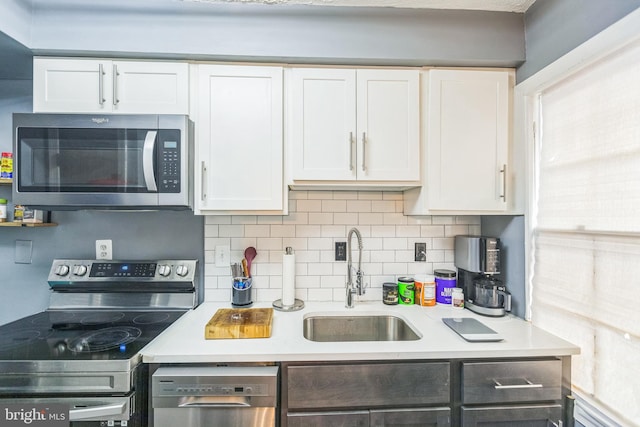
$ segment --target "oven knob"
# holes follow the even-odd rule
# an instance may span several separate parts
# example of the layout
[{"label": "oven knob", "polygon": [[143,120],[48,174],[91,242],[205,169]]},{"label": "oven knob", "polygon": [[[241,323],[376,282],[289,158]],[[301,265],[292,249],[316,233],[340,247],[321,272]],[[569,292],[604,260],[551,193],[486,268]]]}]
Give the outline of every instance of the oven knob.
[{"label": "oven knob", "polygon": [[158,266],[158,273],[160,276],[167,277],[171,272],[171,266],[164,264],[166,265],[162,265]]},{"label": "oven knob", "polygon": [[64,264],[60,264],[62,265],[59,265],[55,268],[54,273],[59,276],[66,276],[69,272],[69,266]]},{"label": "oven knob", "polygon": [[189,271],[187,266],[185,265],[178,265],[176,269],[176,274],[179,276],[183,277],[187,275]]},{"label": "oven knob", "polygon": [[82,276],[86,274],[87,272],[87,267],[84,265],[75,265],[73,268],[73,274],[77,276]]}]

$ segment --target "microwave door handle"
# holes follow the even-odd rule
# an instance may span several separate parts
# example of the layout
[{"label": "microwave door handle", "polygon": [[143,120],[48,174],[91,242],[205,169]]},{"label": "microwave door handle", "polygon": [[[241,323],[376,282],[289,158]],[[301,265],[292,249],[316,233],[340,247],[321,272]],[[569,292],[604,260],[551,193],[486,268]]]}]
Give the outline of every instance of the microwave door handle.
[{"label": "microwave door handle", "polygon": [[149,192],[157,192],[157,188],[153,164],[157,131],[148,131],[146,135],[143,147],[143,168],[145,183]]}]

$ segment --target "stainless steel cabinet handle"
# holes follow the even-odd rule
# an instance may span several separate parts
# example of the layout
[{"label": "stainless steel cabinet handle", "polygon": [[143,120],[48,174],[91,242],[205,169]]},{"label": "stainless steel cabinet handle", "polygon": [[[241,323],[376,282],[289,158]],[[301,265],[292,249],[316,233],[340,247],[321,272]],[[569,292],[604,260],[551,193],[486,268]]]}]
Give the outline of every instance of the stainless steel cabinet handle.
[{"label": "stainless steel cabinet handle", "polygon": [[103,64],[99,64],[99,82],[98,80],[99,86],[99,103],[102,107],[105,101],[104,96],[104,81],[103,83],[104,69]]},{"label": "stainless steel cabinet handle", "polygon": [[206,181],[206,172],[207,170],[206,165],[204,161],[202,161],[201,164],[201,200],[205,202],[206,196],[206,187],[205,189]]},{"label": "stainless steel cabinet handle", "polygon": [[156,192],[157,190],[154,167],[154,160],[155,146],[157,131],[148,131],[146,135],[143,147],[143,168],[145,183],[149,192]]},{"label": "stainless steel cabinet handle", "polygon": [[363,132],[362,137],[362,170],[363,172],[366,171],[366,142],[367,144],[366,136],[366,132]]},{"label": "stainless steel cabinet handle", "polygon": [[507,185],[507,165],[503,163],[503,166],[501,170],[500,169],[500,173],[502,177],[502,193],[499,197],[503,199],[506,203]]},{"label": "stainless steel cabinet handle", "polygon": [[505,385],[502,384],[498,381],[494,379],[493,381],[494,383],[494,388],[497,390],[520,389],[522,389],[543,388],[543,384],[535,384],[530,381],[526,379],[523,380],[527,383],[523,384],[519,384]]},{"label": "stainless steel cabinet handle", "polygon": [[354,141],[353,136],[353,132],[350,132],[349,137],[349,170],[352,171],[353,169],[353,147]]},{"label": "stainless steel cabinet handle", "polygon": [[116,64],[114,64],[113,67],[113,91],[112,95],[113,99],[112,101],[114,106],[118,104],[119,103],[118,94],[118,78],[119,74],[118,69]]},{"label": "stainless steel cabinet handle", "polygon": [[120,403],[103,405],[91,407],[74,408],[69,411],[69,421],[76,421],[99,417],[107,418],[124,414],[125,410],[126,402],[122,402]]}]

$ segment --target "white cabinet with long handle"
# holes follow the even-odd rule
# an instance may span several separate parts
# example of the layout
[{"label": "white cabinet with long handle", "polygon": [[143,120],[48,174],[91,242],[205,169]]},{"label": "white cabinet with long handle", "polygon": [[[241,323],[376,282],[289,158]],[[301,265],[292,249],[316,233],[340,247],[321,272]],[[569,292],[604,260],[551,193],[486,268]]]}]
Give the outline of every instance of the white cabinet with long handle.
[{"label": "white cabinet with long handle", "polygon": [[197,85],[192,88],[198,97],[195,119],[197,129],[195,159],[195,212],[199,214],[258,213],[287,214],[286,191],[283,179],[283,68],[275,66],[242,66],[197,64]]},{"label": "white cabinet with long handle", "polygon": [[417,185],[420,178],[419,155],[420,151],[419,96],[419,70],[324,68],[292,68],[290,72],[289,87],[290,91],[288,107],[289,127],[288,143],[291,155],[291,184],[295,186],[332,185],[338,187],[342,184]]},{"label": "white cabinet with long handle", "polygon": [[141,61],[125,60],[57,58],[49,57],[35,57],[34,62],[34,101],[33,108],[34,112],[91,113],[154,114],[189,114],[189,73],[188,64],[184,62]]},{"label": "white cabinet with long handle", "polygon": [[423,188],[406,191],[404,199],[406,215],[441,214],[456,213],[479,214],[506,213],[513,204],[510,198],[515,192],[511,187],[510,144],[511,135],[510,120],[510,110],[513,82],[513,72],[509,70],[487,70],[434,69],[423,72],[423,105],[422,120],[424,131]]}]

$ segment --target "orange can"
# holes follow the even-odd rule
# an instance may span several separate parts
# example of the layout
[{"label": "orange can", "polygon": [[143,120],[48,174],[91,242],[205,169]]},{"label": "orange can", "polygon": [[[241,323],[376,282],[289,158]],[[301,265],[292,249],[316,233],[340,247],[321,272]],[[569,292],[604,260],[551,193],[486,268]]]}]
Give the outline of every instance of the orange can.
[{"label": "orange can", "polygon": [[417,275],[415,280],[416,296],[416,304],[423,306],[436,306],[436,295],[435,276],[431,275]]}]

